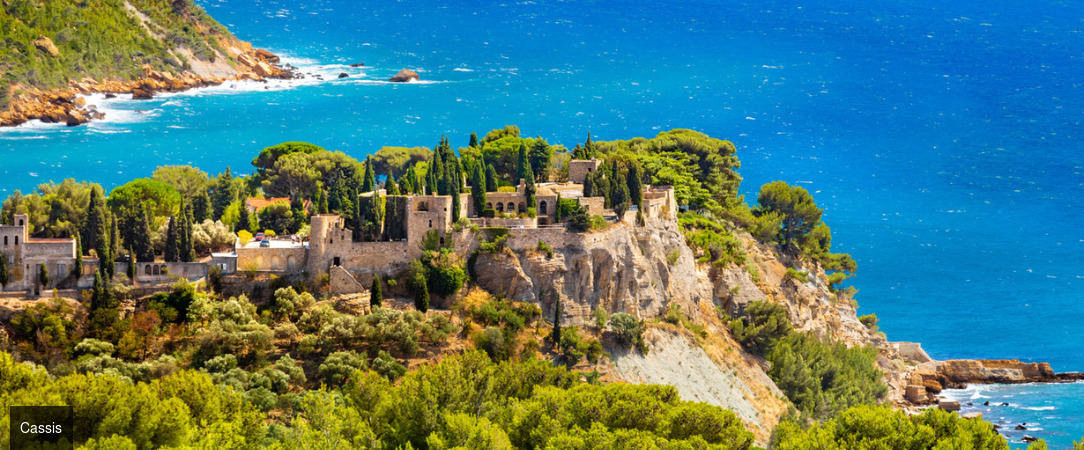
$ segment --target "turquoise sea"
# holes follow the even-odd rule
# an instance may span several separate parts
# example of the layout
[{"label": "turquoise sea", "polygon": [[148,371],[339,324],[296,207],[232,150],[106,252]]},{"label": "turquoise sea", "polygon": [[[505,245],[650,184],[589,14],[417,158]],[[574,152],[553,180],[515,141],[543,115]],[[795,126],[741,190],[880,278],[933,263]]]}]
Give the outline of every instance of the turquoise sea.
[{"label": "turquoise sea", "polygon": [[[166,164],[194,164],[206,170],[246,172],[259,149],[286,140],[307,140],[360,158],[384,145],[435,145],[442,134],[464,147],[470,134],[509,125],[571,147],[591,131],[598,140],[647,136],[681,126],[735,141],[742,161],[743,191],[752,198],[762,183],[780,179],[807,187],[827,210],[824,217],[834,232],[834,250],[852,253],[859,264],[860,313],[876,313],[891,340],[921,341],[934,358],[1011,358],[1050,362],[1056,371],[1084,371],[1084,213],[1080,207],[1084,189],[1084,3],[1068,1],[856,1],[852,0],[728,2],[714,1],[396,2],[236,0],[200,0],[200,4],[243,39],[276,52],[315,77],[288,83],[240,83],[137,102],[92,100],[107,111],[107,120],[76,128],[38,124],[0,131],[0,196],[50,180],[88,179],[111,187]],[[1084,386],[1075,385],[1002,387],[985,395],[1013,396],[1015,407],[997,410],[1008,421],[1043,421],[1032,434],[1062,448],[1084,434]],[[417,69],[424,82],[404,85],[382,82],[403,67]],[[346,65],[364,61],[362,70]]]}]

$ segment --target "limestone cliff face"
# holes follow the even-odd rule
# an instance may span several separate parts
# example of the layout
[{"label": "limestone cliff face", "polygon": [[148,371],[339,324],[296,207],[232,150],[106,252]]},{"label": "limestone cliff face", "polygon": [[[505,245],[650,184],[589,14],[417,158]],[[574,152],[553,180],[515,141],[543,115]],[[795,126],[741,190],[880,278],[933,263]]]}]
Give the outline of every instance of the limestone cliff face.
[{"label": "limestone cliff face", "polygon": [[[651,220],[646,227],[634,227],[619,223],[602,232],[585,234],[553,233],[548,230],[512,230],[505,251],[492,254],[479,254],[474,265],[475,283],[492,292],[501,293],[515,300],[539,304],[548,318],[552,316],[558,297],[563,303],[563,323],[574,326],[586,324],[591,320],[590,312],[599,305],[611,313],[624,312],[642,319],[650,319],[663,314],[671,301],[694,311],[701,305],[714,305],[712,284],[695,266],[693,256],[675,222],[662,220]],[[536,248],[540,240],[554,249],[552,258]],[[669,258],[673,251],[678,255],[672,265]]]},{"label": "limestone cliff face", "polygon": [[[759,443],[764,446],[788,403],[766,373],[768,362],[745,352],[731,337],[723,314],[737,316],[751,301],[766,300],[783,305],[794,328],[851,345],[872,345],[881,351],[880,363],[888,381],[905,378],[896,347],[860,322],[851,299],[830,290],[825,272],[816,263],[791,257],[746,235],[742,236],[748,264],[719,267],[698,263],[675,221],[652,219],[642,228],[620,223],[597,233],[573,234],[557,230],[510,230],[506,248],[499,252],[479,254],[473,266],[475,283],[492,292],[502,293],[515,300],[539,304],[547,318],[552,318],[557,299],[562,300],[562,323],[569,327],[592,323],[591,311],[600,305],[610,313],[623,312],[651,322],[665,314],[672,304],[678,305],[687,318],[707,329],[707,336],[697,337],[680,327],[651,323],[648,334],[649,355],[612,349],[615,358],[607,376],[616,381],[673,384],[685,398],[721,405],[736,412],[756,435]],[[789,268],[808,273],[806,282],[784,276]],[[892,399],[902,399],[905,382],[893,383]],[[553,249],[552,257],[538,247],[540,240]],[[475,242],[466,245],[471,251],[478,246]]]}]

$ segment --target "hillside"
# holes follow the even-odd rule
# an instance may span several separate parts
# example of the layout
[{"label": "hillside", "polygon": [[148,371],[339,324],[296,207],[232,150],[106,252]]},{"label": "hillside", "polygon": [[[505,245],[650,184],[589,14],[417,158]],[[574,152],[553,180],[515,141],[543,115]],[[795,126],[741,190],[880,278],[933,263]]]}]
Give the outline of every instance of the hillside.
[{"label": "hillside", "polygon": [[251,45],[238,39],[190,0],[50,0],[42,1],[10,0],[3,2],[4,14],[0,14],[0,83],[0,118],[0,126],[16,125],[30,119],[77,124],[95,117],[95,111],[75,102],[74,94],[92,92],[132,93],[145,98],[157,91],[172,91],[220,83],[225,79],[275,77],[287,74],[273,65],[278,59],[266,51],[254,50]]}]

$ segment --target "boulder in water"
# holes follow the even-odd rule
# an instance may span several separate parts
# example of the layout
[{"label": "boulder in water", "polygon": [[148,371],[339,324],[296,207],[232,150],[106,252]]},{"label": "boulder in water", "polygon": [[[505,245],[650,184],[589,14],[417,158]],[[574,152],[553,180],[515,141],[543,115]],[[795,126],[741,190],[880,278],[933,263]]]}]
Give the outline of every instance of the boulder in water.
[{"label": "boulder in water", "polygon": [[343,78],[348,78],[349,76],[347,73],[343,72],[338,75],[338,78],[342,79]]},{"label": "boulder in water", "polygon": [[404,68],[400,71],[394,76],[389,79],[389,81],[394,82],[409,82],[411,79],[416,80],[420,80],[419,75],[415,72],[409,69]]}]

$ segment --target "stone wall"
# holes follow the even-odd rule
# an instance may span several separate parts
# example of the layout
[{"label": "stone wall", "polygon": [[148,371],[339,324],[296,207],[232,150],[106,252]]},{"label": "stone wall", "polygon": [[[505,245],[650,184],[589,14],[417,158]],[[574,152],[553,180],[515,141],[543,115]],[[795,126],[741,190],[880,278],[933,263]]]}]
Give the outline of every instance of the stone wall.
[{"label": "stone wall", "polygon": [[589,215],[601,215],[605,213],[605,197],[581,197],[576,200],[578,200],[580,205],[586,207]]},{"label": "stone wall", "polygon": [[569,181],[582,184],[588,175],[596,170],[600,165],[602,161],[595,159],[590,160],[572,160],[568,162],[569,168]]},{"label": "stone wall", "polygon": [[365,291],[366,287],[356,280],[352,274],[342,267],[334,266],[329,269],[329,292],[333,295],[342,295],[360,293]]},{"label": "stone wall", "polygon": [[253,248],[236,248],[237,260],[237,270],[244,271],[253,266],[259,271],[276,272],[298,272],[306,268],[307,250],[301,246],[288,248],[261,247]]},{"label": "stone wall", "polygon": [[[175,278],[179,277],[188,280],[193,280],[203,278],[207,276],[208,264],[201,262],[191,262],[187,263],[179,262],[136,262],[136,281],[142,284],[153,284],[172,283]],[[119,274],[122,269],[127,270],[127,262],[123,263],[117,262],[115,268]]]}]

